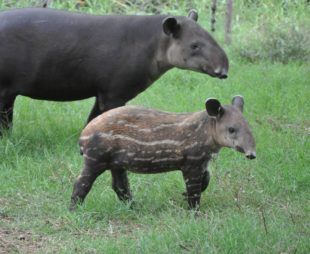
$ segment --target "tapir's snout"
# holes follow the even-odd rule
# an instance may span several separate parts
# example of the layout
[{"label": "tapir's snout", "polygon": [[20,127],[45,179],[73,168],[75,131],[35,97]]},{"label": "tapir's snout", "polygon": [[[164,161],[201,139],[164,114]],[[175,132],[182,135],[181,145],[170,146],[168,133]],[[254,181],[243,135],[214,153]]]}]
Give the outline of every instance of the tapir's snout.
[{"label": "tapir's snout", "polygon": [[256,157],[256,153],[255,151],[251,151],[247,152],[241,147],[240,146],[236,146],[235,149],[240,152],[243,153],[245,153],[246,158],[251,159],[255,159]]},{"label": "tapir's snout", "polygon": [[226,68],[223,68],[219,67],[216,69],[212,71],[209,70],[208,67],[203,67],[202,70],[202,72],[206,73],[212,77],[223,79],[226,79],[228,76],[228,72]]},{"label": "tapir's snout", "polygon": [[248,152],[250,153],[246,153],[246,157],[249,159],[251,159],[251,160],[256,158],[256,152]]},{"label": "tapir's snout", "polygon": [[219,68],[214,71],[215,76],[221,79],[226,79],[228,77],[227,72],[227,71],[224,67],[223,69]]},{"label": "tapir's snout", "polygon": [[225,53],[223,51],[223,54],[221,64],[218,65],[217,68],[214,69],[214,75],[219,78],[222,79],[226,79],[228,76],[229,62],[227,57]]}]

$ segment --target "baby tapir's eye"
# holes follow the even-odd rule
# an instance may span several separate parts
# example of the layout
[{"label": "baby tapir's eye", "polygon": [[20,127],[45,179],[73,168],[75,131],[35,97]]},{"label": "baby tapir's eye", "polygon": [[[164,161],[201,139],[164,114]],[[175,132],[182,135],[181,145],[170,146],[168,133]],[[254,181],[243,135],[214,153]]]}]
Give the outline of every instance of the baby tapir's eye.
[{"label": "baby tapir's eye", "polygon": [[233,127],[229,127],[228,130],[229,133],[231,134],[235,133],[235,129]]}]

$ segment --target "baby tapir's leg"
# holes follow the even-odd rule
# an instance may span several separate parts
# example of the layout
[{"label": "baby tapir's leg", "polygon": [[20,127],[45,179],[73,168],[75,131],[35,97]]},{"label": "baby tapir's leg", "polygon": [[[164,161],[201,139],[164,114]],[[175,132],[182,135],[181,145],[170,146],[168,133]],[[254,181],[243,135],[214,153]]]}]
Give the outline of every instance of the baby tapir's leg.
[{"label": "baby tapir's leg", "polygon": [[207,170],[203,173],[202,178],[201,192],[204,192],[208,186],[209,184],[210,179],[210,175],[208,170]]},{"label": "baby tapir's leg", "polygon": [[199,208],[200,202],[200,198],[202,186],[202,174],[200,168],[192,168],[190,169],[182,170],[183,177],[186,185],[187,197],[189,208]]},{"label": "baby tapir's leg", "polygon": [[83,202],[86,196],[90,190],[93,184],[97,177],[105,171],[105,170],[100,167],[100,164],[88,163],[85,161],[84,169],[82,171],[80,175],[75,182],[73,189],[73,192],[71,198],[70,212],[74,210],[78,204]]},{"label": "baby tapir's leg", "polygon": [[[205,191],[209,184],[210,178],[209,170],[208,172],[207,170],[203,173],[202,177],[201,186],[201,193]],[[185,192],[181,194],[184,196],[187,200],[187,192]]]},{"label": "baby tapir's leg", "polygon": [[130,201],[132,198],[130,191],[128,179],[127,175],[127,171],[123,169],[113,169],[112,171],[111,169],[112,179],[112,187],[113,189],[116,193],[118,197],[121,201]]}]

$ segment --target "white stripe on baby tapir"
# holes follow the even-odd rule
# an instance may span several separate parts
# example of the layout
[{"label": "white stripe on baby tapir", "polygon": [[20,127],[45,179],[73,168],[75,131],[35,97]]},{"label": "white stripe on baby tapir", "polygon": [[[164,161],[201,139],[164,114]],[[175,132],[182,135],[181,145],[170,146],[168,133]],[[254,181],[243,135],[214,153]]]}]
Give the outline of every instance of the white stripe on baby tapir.
[{"label": "white stripe on baby tapir", "polygon": [[[139,140],[126,136],[118,134],[114,135],[113,135],[109,133],[100,132],[98,135],[103,138],[113,139],[114,140],[116,139],[125,140],[141,145],[149,146],[162,145],[166,144],[168,145],[172,145],[179,146],[186,142],[184,141],[186,140],[180,141],[172,140],[168,139],[157,141],[143,141]],[[86,135],[88,136],[83,136],[79,139],[82,140],[87,140],[93,137],[93,135]]]},{"label": "white stripe on baby tapir", "polygon": [[139,158],[137,157],[132,160],[137,161],[150,161],[154,160],[154,157],[143,158]]},{"label": "white stripe on baby tapir", "polygon": [[[131,124],[125,124],[124,127],[127,127],[135,129],[140,132],[145,132],[150,133],[155,132],[162,129],[166,128],[170,128],[173,127],[186,125],[189,126],[193,124],[189,123],[186,123],[186,121],[182,121],[184,122],[172,123],[166,124],[162,124],[158,126],[151,128],[140,128],[142,127],[137,125]],[[201,126],[202,125],[199,125],[199,129]]]},{"label": "white stripe on baby tapir", "polygon": [[89,160],[96,161],[97,161],[97,159],[89,156],[85,153],[84,152],[83,157]]},{"label": "white stripe on baby tapir", "polygon": [[194,131],[195,132],[199,131],[200,128],[204,125],[205,125],[205,122],[203,121],[201,121],[198,125]]},{"label": "white stripe on baby tapir", "polygon": [[[87,140],[93,137],[97,134],[99,133],[96,133],[94,134],[81,136],[80,139],[80,140],[85,141],[83,140]],[[112,135],[113,134],[113,130],[111,130],[105,133],[108,135]]]},{"label": "white stripe on baby tapir", "polygon": [[199,176],[195,177],[191,177],[188,179],[186,179],[187,181],[192,180],[200,180],[201,178],[200,174]]},{"label": "white stripe on baby tapir", "polygon": [[172,158],[163,158],[155,159],[151,162],[155,163],[162,162],[175,161],[179,161],[183,159],[185,157],[176,157]]},{"label": "white stripe on baby tapir", "polygon": [[193,143],[189,145],[184,147],[184,150],[187,150],[193,148],[198,146],[196,145],[200,144],[196,141],[194,142]]},{"label": "white stripe on baby tapir", "polygon": [[114,135],[108,133],[100,132],[99,135],[100,137],[110,139],[116,140],[114,139],[126,140],[140,145],[151,146],[167,144],[178,146],[182,145],[185,141],[186,140],[180,141],[172,140],[168,139],[157,141],[143,141],[139,140],[126,136],[118,134]]},{"label": "white stripe on baby tapir", "polygon": [[205,157],[206,153],[204,151],[201,155],[197,156],[188,156],[186,157],[190,160],[199,160]]},{"label": "white stripe on baby tapir", "polygon": [[121,149],[119,150],[118,150],[112,153],[115,153],[113,154],[122,153],[127,153],[127,150],[125,149]]},{"label": "white stripe on baby tapir", "polygon": [[[85,154],[87,154],[91,151],[98,151],[98,154],[102,155],[111,151],[112,149],[112,147],[110,147],[106,149],[103,150],[96,147],[92,147],[87,149],[86,148]],[[82,150],[82,147],[81,148]]]}]

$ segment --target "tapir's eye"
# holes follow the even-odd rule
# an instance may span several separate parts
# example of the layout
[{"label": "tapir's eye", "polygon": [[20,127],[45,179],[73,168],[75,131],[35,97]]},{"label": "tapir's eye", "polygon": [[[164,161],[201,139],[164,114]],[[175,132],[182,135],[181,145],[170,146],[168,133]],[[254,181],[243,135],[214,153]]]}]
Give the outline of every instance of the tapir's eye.
[{"label": "tapir's eye", "polygon": [[192,43],[194,44],[190,44],[192,45],[190,46],[192,50],[199,50],[200,49],[200,45],[197,43]]},{"label": "tapir's eye", "polygon": [[235,133],[235,129],[233,127],[229,127],[228,130],[229,133],[231,134]]}]

